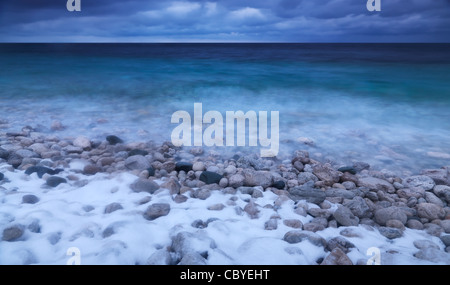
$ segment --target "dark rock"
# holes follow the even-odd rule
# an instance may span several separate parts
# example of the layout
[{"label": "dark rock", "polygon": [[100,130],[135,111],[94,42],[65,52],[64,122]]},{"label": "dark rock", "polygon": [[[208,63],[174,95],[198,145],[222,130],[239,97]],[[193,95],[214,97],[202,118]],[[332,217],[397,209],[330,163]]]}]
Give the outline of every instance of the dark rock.
[{"label": "dark rock", "polygon": [[182,171],[186,172],[186,173],[192,170],[193,169],[193,165],[192,163],[184,162],[177,162],[175,166],[175,169],[177,172]]},{"label": "dark rock", "polygon": [[56,176],[52,176],[47,179],[46,184],[51,187],[56,187],[62,183],[67,183],[67,180],[63,178]]},{"label": "dark rock", "polygon": [[34,220],[28,225],[27,229],[31,232],[36,233],[40,233],[41,231],[41,227],[39,223],[39,221],[40,220],[36,219]]},{"label": "dark rock", "polygon": [[8,227],[3,230],[2,240],[5,241],[14,241],[20,238],[24,233],[25,227],[22,225],[15,225]]},{"label": "dark rock", "polygon": [[99,167],[95,165],[89,164],[85,166],[83,170],[83,174],[88,175],[95,175],[97,173],[102,171],[103,170]]},{"label": "dark rock", "polygon": [[122,205],[119,203],[113,202],[115,203],[108,204],[105,208],[104,213],[107,214],[111,213],[118,210],[123,209]]},{"label": "dark rock", "polygon": [[203,171],[200,176],[199,179],[201,181],[207,184],[214,184],[214,183],[218,184],[223,177],[223,176],[217,173],[208,171]]},{"label": "dark rock", "polygon": [[39,178],[43,178],[42,177],[44,174],[55,175],[63,171],[63,169],[55,169],[55,170],[42,166],[31,166],[26,169],[25,174],[30,175],[35,172],[36,172]]},{"label": "dark rock", "polygon": [[401,221],[405,225],[407,221],[407,217],[406,213],[399,208],[397,207],[387,207],[389,208],[384,208],[376,210],[375,213],[374,218],[375,222],[383,226],[387,224],[385,223],[389,220],[395,219]]},{"label": "dark rock", "polygon": [[341,167],[337,170],[344,173],[345,172],[347,172],[355,175],[357,173],[356,169],[351,166],[343,166],[345,167]]},{"label": "dark rock", "polygon": [[0,159],[8,160],[9,156],[10,155],[8,151],[0,147]]},{"label": "dark rock", "polygon": [[137,155],[145,156],[149,154],[148,151],[143,150],[139,149],[134,149],[128,152],[128,156],[132,156]]},{"label": "dark rock", "polygon": [[106,137],[106,141],[107,140],[109,144],[114,145],[121,143],[123,143],[123,140],[118,137],[114,135],[110,135]]},{"label": "dark rock", "polygon": [[403,233],[400,229],[388,227],[380,227],[379,230],[380,234],[381,234],[387,238],[390,239],[395,239],[400,237],[404,234]]},{"label": "dark rock", "polygon": [[298,230],[293,230],[288,232],[284,235],[283,240],[291,244],[299,243],[305,240],[307,240],[313,244],[313,245],[318,246],[326,247],[326,242],[322,237],[317,234],[311,232]]},{"label": "dark rock", "polygon": [[203,221],[200,219],[196,219],[198,220],[194,220],[191,224],[191,226],[195,228],[202,229],[207,227],[207,224]]},{"label": "dark rock", "polygon": [[293,165],[295,169],[299,170],[297,171],[302,171],[304,168],[303,162],[302,164],[301,162],[297,160],[298,161],[295,161]]},{"label": "dark rock", "polygon": [[313,203],[318,205],[324,201],[326,197],[326,196],[325,192],[319,189],[315,188],[314,187],[314,182],[310,181],[304,184],[305,185],[295,187],[288,190],[289,193],[291,197],[294,201],[305,200],[308,202]]},{"label": "dark rock", "polygon": [[279,181],[274,181],[272,185],[272,187],[276,188],[281,190],[285,188],[285,182],[281,180],[277,180]]},{"label": "dark rock", "polygon": [[141,178],[137,180],[132,184],[131,183],[130,188],[135,192],[147,192],[151,194],[152,194],[157,190],[160,188],[158,184],[151,180]]},{"label": "dark rock", "polygon": [[340,236],[336,236],[338,237],[331,238],[331,239],[327,241],[327,244],[326,249],[330,251],[331,251],[336,248],[337,248],[341,249],[344,253],[348,253],[351,248],[355,248],[355,245],[346,239]]},{"label": "dark rock", "polygon": [[106,238],[113,235],[114,233],[115,235],[115,231],[113,226],[108,226],[102,233],[102,237],[105,238]]},{"label": "dark rock", "polygon": [[148,174],[149,172],[149,177],[155,176],[155,169],[152,167],[148,167],[150,168],[147,168]]},{"label": "dark rock", "polygon": [[29,194],[30,195],[26,195],[22,197],[22,203],[27,204],[34,204],[38,202],[39,202],[40,199],[37,196]]},{"label": "dark rock", "polygon": [[349,208],[348,208],[344,206],[338,206],[338,209],[334,212],[333,216],[338,223],[339,224],[343,226],[357,226],[359,223],[359,218],[354,215]]},{"label": "dark rock", "polygon": [[443,242],[446,247],[450,246],[450,235],[444,235],[440,237],[441,241]]},{"label": "dark rock", "polygon": [[334,248],[330,253],[323,261],[320,265],[353,265],[353,264],[349,257],[339,248]]},{"label": "dark rock", "polygon": [[19,167],[22,163],[23,158],[18,155],[13,153],[14,154],[10,154],[10,156],[8,158],[8,164],[12,165],[15,168]]},{"label": "dark rock", "polygon": [[368,170],[370,167],[371,166],[367,163],[363,162],[356,162],[353,164],[353,168],[358,172],[360,172],[364,170]]},{"label": "dark rock", "polygon": [[166,203],[156,203],[149,206],[143,215],[145,219],[150,220],[154,220],[160,217],[168,215],[170,211],[170,205]]},{"label": "dark rock", "polygon": [[366,201],[362,198],[358,196],[357,196],[352,199],[353,200],[345,201],[342,205],[348,208],[349,208],[354,215],[361,219],[364,218],[371,218],[373,215],[371,210]]},{"label": "dark rock", "polygon": [[4,178],[4,174],[0,172],[0,180],[1,182]]}]

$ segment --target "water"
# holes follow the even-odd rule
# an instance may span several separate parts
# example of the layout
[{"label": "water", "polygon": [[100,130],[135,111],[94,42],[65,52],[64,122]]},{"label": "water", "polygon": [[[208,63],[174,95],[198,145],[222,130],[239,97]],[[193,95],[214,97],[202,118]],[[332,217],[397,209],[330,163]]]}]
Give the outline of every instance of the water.
[{"label": "water", "polygon": [[[105,135],[116,134],[130,141],[168,141],[175,124],[170,123],[171,114],[179,109],[193,113],[194,102],[203,102],[203,111],[215,110],[220,111],[280,111],[280,156],[291,154],[294,149],[306,149],[318,160],[346,164],[356,161],[367,161],[375,169],[385,169],[397,172],[409,171],[415,173],[425,168],[437,168],[450,164],[450,116],[450,44],[420,44],[1,44],[0,49],[0,116],[2,132],[18,131],[25,125],[32,126],[43,132],[55,134],[61,137],[82,135],[103,139]],[[51,132],[50,127],[53,120],[60,120],[67,128],[63,131]],[[314,147],[297,141],[300,136],[314,140]],[[224,147],[215,149],[224,153],[235,150]],[[248,146],[244,151],[256,151]]]}]

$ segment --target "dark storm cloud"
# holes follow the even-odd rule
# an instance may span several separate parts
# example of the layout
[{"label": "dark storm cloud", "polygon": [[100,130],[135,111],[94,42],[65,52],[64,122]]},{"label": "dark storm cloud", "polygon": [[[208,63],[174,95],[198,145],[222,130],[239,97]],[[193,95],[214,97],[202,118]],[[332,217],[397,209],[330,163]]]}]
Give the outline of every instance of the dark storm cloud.
[{"label": "dark storm cloud", "polygon": [[450,0],[381,0],[382,12],[368,12],[366,8],[366,0],[213,0],[171,0],[167,1],[147,0],[116,1],[108,0],[81,0],[82,12],[70,12],[66,11],[66,0],[0,0],[0,41],[150,41],[256,41],[315,42],[356,42],[423,41],[450,42]]}]

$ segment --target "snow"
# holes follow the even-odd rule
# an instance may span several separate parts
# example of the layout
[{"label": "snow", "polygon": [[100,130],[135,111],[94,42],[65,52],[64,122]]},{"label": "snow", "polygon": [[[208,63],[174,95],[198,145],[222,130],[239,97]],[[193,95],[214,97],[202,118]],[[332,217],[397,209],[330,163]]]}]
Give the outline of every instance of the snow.
[{"label": "snow", "polygon": [[[40,232],[36,233],[27,229],[20,239],[12,242],[0,241],[0,264],[66,264],[71,257],[66,251],[73,246],[80,250],[81,264],[146,264],[147,259],[159,249],[168,248],[172,242],[171,237],[184,230],[214,240],[215,247],[208,250],[208,264],[262,264],[279,265],[302,264],[315,264],[318,259],[327,257],[328,252],[322,247],[316,246],[306,240],[296,244],[290,244],[282,240],[285,233],[294,229],[283,224],[283,219],[299,219],[303,224],[311,220],[312,216],[303,217],[294,212],[295,204],[291,200],[284,202],[277,211],[265,205],[273,205],[278,196],[271,192],[264,192],[264,196],[253,200],[259,207],[259,218],[253,220],[244,212],[240,215],[236,212],[235,207],[243,208],[252,199],[250,195],[238,193],[234,195],[213,190],[211,196],[205,200],[190,198],[184,203],[178,204],[174,202],[168,190],[162,188],[152,195],[145,192],[135,193],[128,186],[138,178],[130,173],[114,174],[97,174],[93,176],[80,175],[81,163],[72,163],[72,167],[57,175],[63,177],[74,175],[89,182],[81,188],[73,180],[52,189],[45,185],[45,180],[38,178],[36,174],[25,175],[23,171],[13,170],[4,164],[0,166],[0,170],[8,180],[1,183],[0,190],[0,234],[6,228],[15,224],[28,225],[37,220],[40,226]],[[392,241],[385,238],[377,230],[361,224],[357,227],[348,227],[361,237],[344,237],[356,246],[347,254],[354,264],[361,260],[368,260],[367,250],[372,247],[380,248],[382,264],[435,264],[428,261],[418,259],[413,256],[419,250],[412,245],[415,240],[426,239],[433,241],[443,249],[444,245],[439,238],[429,235],[422,231],[406,229],[403,236]],[[152,203],[169,203],[171,208],[169,215],[150,221],[143,218],[143,213]],[[327,240],[339,236],[344,227],[326,229],[316,233]],[[276,230],[264,230],[264,223],[278,214],[278,226]],[[40,200],[37,204],[22,204],[22,195],[31,194],[38,196]],[[206,228],[200,229],[190,226],[194,220],[200,219],[205,222],[212,218],[216,218]],[[113,202],[120,203],[124,208],[108,214],[104,213],[105,206]],[[208,206],[221,203],[226,206],[222,211],[207,210]],[[208,247],[203,239],[191,245],[194,249]],[[141,205],[136,202],[149,195],[151,196],[151,202]],[[103,238],[103,233],[108,227],[113,229],[113,234]],[[87,212],[83,209],[88,205],[94,207],[92,211]],[[238,198],[233,205],[229,200],[234,196]],[[318,206],[304,202],[309,208]],[[164,183],[159,179],[158,184]]]}]

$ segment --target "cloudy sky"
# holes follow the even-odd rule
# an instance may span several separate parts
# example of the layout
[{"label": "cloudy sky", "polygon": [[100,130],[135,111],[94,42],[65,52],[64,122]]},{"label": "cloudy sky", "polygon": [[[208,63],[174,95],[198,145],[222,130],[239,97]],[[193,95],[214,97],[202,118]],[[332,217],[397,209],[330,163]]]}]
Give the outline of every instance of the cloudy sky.
[{"label": "cloudy sky", "polygon": [[366,7],[367,0],[179,0],[81,0],[81,12],[68,12],[66,8],[66,0],[0,0],[0,42],[450,42],[450,0],[381,0],[381,12],[369,12]]}]

